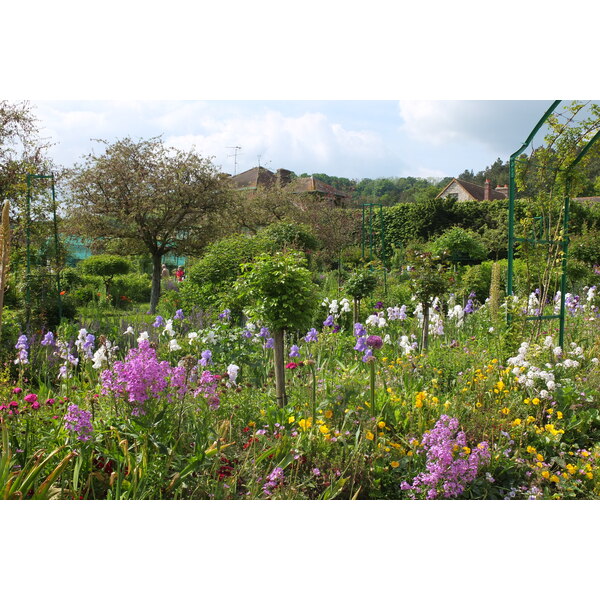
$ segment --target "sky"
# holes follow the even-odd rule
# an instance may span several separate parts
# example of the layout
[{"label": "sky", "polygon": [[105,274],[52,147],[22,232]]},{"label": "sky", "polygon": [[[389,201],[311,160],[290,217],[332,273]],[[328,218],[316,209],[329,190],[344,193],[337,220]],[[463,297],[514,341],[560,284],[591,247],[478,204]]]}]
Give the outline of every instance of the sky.
[{"label": "sky", "polygon": [[498,157],[505,161],[518,148],[552,101],[433,100],[339,101],[330,100],[280,101],[182,101],[132,100],[110,101],[35,101],[31,103],[40,122],[42,135],[53,143],[51,155],[59,165],[70,166],[92,151],[101,152],[103,145],[94,140],[100,139],[111,142],[124,137],[136,139],[161,136],[166,145],[186,150],[194,149],[203,156],[210,157],[218,168],[230,174],[242,172],[259,164],[269,169],[286,168],[298,173],[321,173],[354,179],[385,177],[435,177],[456,176],[466,169],[478,171],[493,163]]}]

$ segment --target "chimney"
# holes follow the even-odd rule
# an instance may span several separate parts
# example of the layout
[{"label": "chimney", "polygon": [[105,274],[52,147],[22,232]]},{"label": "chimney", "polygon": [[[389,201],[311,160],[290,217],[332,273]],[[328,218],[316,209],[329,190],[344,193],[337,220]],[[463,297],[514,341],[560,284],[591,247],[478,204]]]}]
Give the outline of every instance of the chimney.
[{"label": "chimney", "polygon": [[491,184],[489,179],[485,179],[484,190],[484,200],[490,200],[491,194]]},{"label": "chimney", "polygon": [[500,193],[501,194],[505,197],[508,198],[509,194],[509,189],[507,184],[501,186],[500,185],[496,187],[495,191]]},{"label": "chimney", "polygon": [[286,169],[279,168],[276,173],[277,181],[281,187],[288,185],[291,181],[291,174],[292,172]]}]

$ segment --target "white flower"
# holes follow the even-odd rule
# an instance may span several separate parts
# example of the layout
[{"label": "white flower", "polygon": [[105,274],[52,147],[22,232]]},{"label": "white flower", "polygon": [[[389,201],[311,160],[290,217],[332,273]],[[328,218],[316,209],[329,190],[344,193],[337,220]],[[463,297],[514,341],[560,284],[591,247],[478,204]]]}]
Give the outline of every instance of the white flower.
[{"label": "white flower", "polygon": [[591,362],[594,364],[598,364],[598,362],[600,362],[598,358],[596,357],[595,357],[591,359]]},{"label": "white flower", "polygon": [[490,327],[488,331],[489,333],[493,333],[494,331],[494,327]]},{"label": "white flower", "polygon": [[174,337],[175,333],[173,329],[173,321],[172,319],[168,319],[164,328],[163,333],[167,333],[170,337]]},{"label": "white flower", "polygon": [[169,350],[172,351],[176,351],[181,349],[181,347],[178,343],[176,339],[171,339],[169,343]]},{"label": "white flower", "polygon": [[562,348],[558,346],[554,348],[553,353],[555,357],[560,357],[562,354]]},{"label": "white flower", "polygon": [[188,333],[188,335],[189,343],[191,344],[196,341],[196,340],[198,337],[198,333],[192,331]]},{"label": "white flower", "polygon": [[128,326],[128,328],[122,333],[125,334],[134,334],[134,330],[133,330],[132,326]]},{"label": "white flower", "polygon": [[236,382],[236,378],[237,378],[240,367],[234,364],[230,364],[227,368],[227,372],[229,377],[229,381],[233,384],[237,383]]},{"label": "white flower", "polygon": [[376,326],[378,323],[378,317],[379,316],[371,314],[366,320],[366,325],[371,326]]},{"label": "white flower", "polygon": [[147,331],[142,331],[137,339],[138,346],[142,341],[145,341],[149,339],[149,335]]}]

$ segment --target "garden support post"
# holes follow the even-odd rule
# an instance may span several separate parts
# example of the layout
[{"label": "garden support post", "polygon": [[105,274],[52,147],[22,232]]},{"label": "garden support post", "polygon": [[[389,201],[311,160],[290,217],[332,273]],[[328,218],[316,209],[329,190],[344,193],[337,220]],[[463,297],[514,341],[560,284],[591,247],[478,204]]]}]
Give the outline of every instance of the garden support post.
[{"label": "garden support post", "polygon": [[284,355],[284,330],[277,330],[273,333],[274,347],[274,364],[277,402],[280,408],[284,407],[287,403],[287,399],[285,389],[285,378]]}]

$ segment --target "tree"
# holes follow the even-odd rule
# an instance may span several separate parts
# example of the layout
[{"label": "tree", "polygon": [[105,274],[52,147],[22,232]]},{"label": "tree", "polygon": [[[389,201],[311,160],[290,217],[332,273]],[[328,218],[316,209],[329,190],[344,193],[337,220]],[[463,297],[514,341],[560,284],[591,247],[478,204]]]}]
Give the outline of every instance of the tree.
[{"label": "tree", "polygon": [[274,344],[274,358],[277,402],[280,407],[286,406],[287,401],[285,389],[284,331],[297,330],[308,325],[318,304],[317,290],[310,272],[305,266],[305,261],[301,254],[293,252],[286,252],[273,255],[263,254],[257,257],[254,262],[243,266],[245,273],[237,280],[236,287],[245,301],[254,307],[254,314],[272,329]]},{"label": "tree", "polygon": [[217,171],[209,159],[200,157],[193,151],[186,152],[166,147],[160,138],[136,141],[125,138],[107,146],[102,155],[89,154],[82,165],[77,165],[68,172],[66,180],[70,192],[69,211],[71,222],[79,233],[89,238],[100,237],[125,241],[131,254],[147,251],[151,256],[153,266],[150,310],[155,313],[160,295],[162,257],[171,251],[181,254],[198,252],[216,234],[220,226],[219,220],[213,218],[226,206],[229,195]]},{"label": "tree", "polygon": [[87,258],[82,261],[80,266],[84,273],[100,277],[103,281],[107,297],[111,296],[111,287],[113,279],[117,275],[123,275],[129,273],[131,266],[129,262],[124,258],[120,256],[106,255],[95,255]]}]

